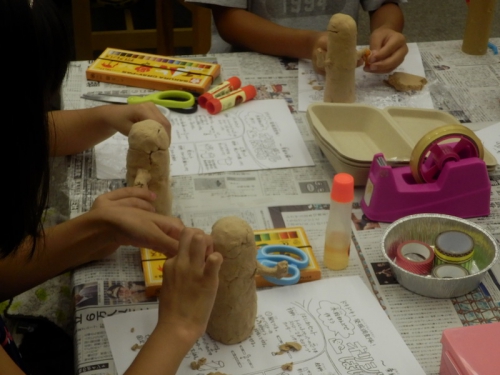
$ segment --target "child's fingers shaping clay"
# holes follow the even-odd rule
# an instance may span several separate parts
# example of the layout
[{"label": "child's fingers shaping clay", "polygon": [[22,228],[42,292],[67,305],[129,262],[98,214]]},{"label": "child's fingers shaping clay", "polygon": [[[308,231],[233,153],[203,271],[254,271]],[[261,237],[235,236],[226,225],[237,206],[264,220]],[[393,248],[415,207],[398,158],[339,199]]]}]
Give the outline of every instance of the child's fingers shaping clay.
[{"label": "child's fingers shaping clay", "polygon": [[129,148],[127,155],[127,185],[143,187],[148,189],[155,193],[157,197],[153,204],[157,213],[169,216],[171,215],[172,199],[170,190],[169,177],[170,160],[169,151],[170,140],[163,126],[159,123],[153,120],[144,120],[133,125],[128,136]]}]

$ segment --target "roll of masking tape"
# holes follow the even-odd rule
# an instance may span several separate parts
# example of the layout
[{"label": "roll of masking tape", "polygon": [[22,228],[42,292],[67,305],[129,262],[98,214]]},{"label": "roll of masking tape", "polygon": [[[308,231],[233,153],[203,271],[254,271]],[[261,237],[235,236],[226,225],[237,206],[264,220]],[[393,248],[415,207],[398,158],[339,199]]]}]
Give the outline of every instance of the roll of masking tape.
[{"label": "roll of masking tape", "polygon": [[436,128],[424,135],[417,143],[413,149],[410,159],[410,167],[412,175],[417,183],[433,182],[436,181],[446,162],[451,161],[456,161],[472,157],[484,158],[484,149],[481,140],[468,128],[459,124],[452,125],[447,125]]},{"label": "roll of masking tape", "polygon": [[440,265],[436,266],[432,269],[432,276],[436,278],[455,278],[467,276],[469,275],[469,271],[461,266],[457,265],[445,264]]},{"label": "roll of masking tape", "polygon": [[424,275],[430,274],[434,260],[434,250],[427,244],[420,241],[405,241],[398,246],[396,253],[396,257],[395,261],[398,266],[406,270],[415,274]]}]

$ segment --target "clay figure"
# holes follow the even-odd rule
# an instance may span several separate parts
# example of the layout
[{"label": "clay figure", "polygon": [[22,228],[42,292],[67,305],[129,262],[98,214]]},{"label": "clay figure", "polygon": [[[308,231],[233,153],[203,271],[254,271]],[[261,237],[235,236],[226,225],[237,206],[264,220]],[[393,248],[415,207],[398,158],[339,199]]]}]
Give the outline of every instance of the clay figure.
[{"label": "clay figure", "polygon": [[170,157],[169,152],[170,140],[167,133],[161,124],[153,120],[144,120],[133,125],[128,136],[129,148],[127,155],[127,172],[126,177],[128,186],[138,186],[146,188],[155,193],[157,197],[153,204],[157,213],[170,216],[172,208],[172,200],[169,177],[170,171]]},{"label": "clay figure", "polygon": [[357,27],[356,23],[352,17],[348,15],[337,13],[331,17],[327,29],[328,33],[327,50],[324,62],[325,71],[326,75],[325,79],[324,102],[343,103],[350,103],[355,102],[356,98],[355,91],[355,70],[357,66],[358,57],[358,53],[356,49],[357,39]]},{"label": "clay figure", "polygon": [[425,85],[428,81],[423,77],[403,72],[395,72],[388,76],[388,78],[385,82],[393,87],[398,91],[411,91],[413,90],[418,91],[422,90]]},{"label": "clay figure", "polygon": [[[215,340],[227,345],[239,343],[250,336],[254,327],[257,311],[257,299],[255,273],[260,272],[261,266],[257,259],[257,250],[253,230],[245,220],[234,216],[229,216],[220,219],[213,225],[211,234],[214,242],[214,251],[220,252],[224,259],[219,274],[219,285],[215,302],[207,327],[207,333]],[[288,265],[286,261],[279,263],[272,273],[272,268],[262,268],[263,273],[279,278],[285,276],[288,272]]]}]

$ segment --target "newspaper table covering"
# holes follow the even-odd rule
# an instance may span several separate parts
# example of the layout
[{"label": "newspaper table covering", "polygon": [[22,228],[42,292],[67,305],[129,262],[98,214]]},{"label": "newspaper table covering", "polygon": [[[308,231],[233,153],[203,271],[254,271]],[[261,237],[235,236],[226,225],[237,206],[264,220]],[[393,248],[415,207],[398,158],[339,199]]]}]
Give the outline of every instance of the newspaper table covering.
[{"label": "newspaper table covering", "polygon": [[[322,260],[323,241],[329,206],[329,191],[334,171],[315,143],[304,112],[297,112],[297,61],[249,53],[210,55],[205,59],[221,63],[223,78],[239,76],[245,84],[255,84],[258,89],[257,99],[285,98],[316,165],[309,167],[173,177],[174,212],[188,226],[199,227],[210,233],[212,224],[222,216],[236,215],[246,220],[255,229],[298,226],[304,227],[320,264]],[[322,269],[322,278],[358,275],[372,291],[427,374],[438,374],[441,354],[441,333],[446,328],[500,321],[500,266],[494,266],[478,289],[462,297],[445,300],[422,297],[406,290],[394,282],[378,244],[387,224],[365,222],[357,200],[353,207],[353,232],[349,267],[341,272]],[[121,247],[109,258],[83,266],[74,272],[72,281],[77,304],[75,314],[76,373],[90,375],[115,374],[115,368],[103,323],[105,317],[128,312],[156,308],[155,300],[145,297],[139,251],[135,247]],[[500,57],[489,53],[485,56],[468,56],[460,52],[461,41],[420,43],[419,46],[435,107],[453,114],[463,123],[500,121]],[[97,195],[125,185],[123,180],[99,180],[95,178],[95,162],[92,149],[70,158],[68,169],[67,194],[70,200],[69,208],[71,218],[88,210]],[[73,62],[63,87],[63,105],[65,109],[82,108],[99,104],[80,99],[81,93],[113,88],[99,83],[85,81],[85,72],[88,62]],[[500,169],[492,173],[491,216],[472,220],[488,229],[498,240],[500,236]],[[143,89],[130,88],[130,94],[136,94]],[[500,44],[500,39],[492,39],[493,43]],[[358,200],[362,193],[357,191]]]}]

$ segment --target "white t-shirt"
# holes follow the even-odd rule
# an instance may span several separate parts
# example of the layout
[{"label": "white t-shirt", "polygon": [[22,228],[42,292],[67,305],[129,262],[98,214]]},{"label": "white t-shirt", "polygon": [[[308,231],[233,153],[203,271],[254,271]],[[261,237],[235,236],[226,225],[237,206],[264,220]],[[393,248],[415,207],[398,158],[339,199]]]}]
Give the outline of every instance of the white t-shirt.
[{"label": "white t-shirt", "polygon": [[[360,4],[365,11],[372,11],[377,9],[385,3],[398,3],[405,2],[405,0],[186,0],[186,2],[191,2],[224,6],[245,9],[253,13],[280,25],[300,29],[304,29],[322,31],[326,30],[329,21],[332,15],[338,13],[342,13],[350,15],[357,21]],[[228,52],[232,48],[220,38],[215,27],[213,27],[212,45],[211,52],[215,53],[220,52]]]}]

